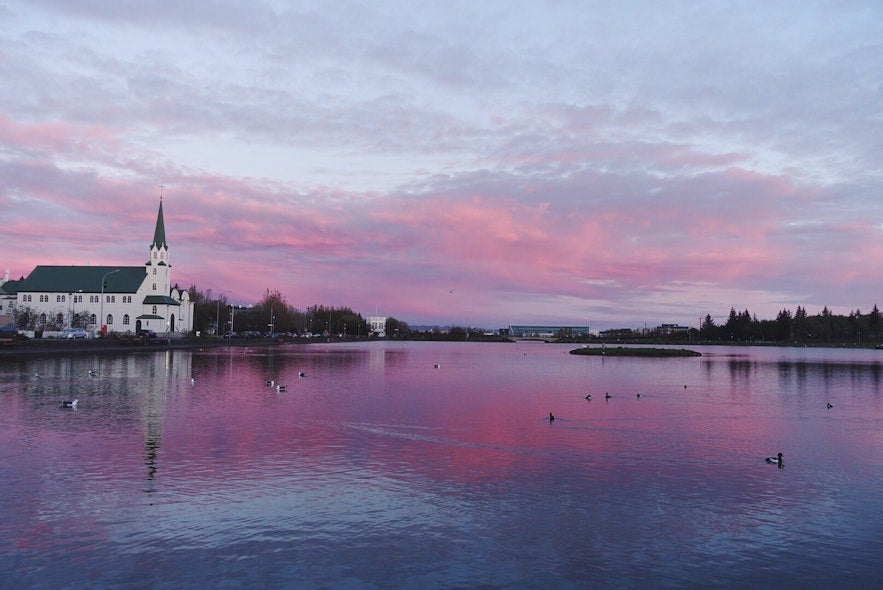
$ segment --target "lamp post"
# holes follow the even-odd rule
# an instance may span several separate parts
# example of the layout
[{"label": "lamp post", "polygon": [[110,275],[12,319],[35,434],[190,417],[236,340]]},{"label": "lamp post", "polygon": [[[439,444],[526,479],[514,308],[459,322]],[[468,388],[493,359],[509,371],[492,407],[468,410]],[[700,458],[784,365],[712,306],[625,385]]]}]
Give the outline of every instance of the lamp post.
[{"label": "lamp post", "polygon": [[220,336],[220,330],[221,332],[220,323],[220,316],[219,312],[220,308],[220,300],[221,296],[225,293],[229,293],[231,290],[222,291],[218,294],[218,298],[216,302],[217,306],[216,313],[216,336]]},{"label": "lamp post", "polygon": [[[100,305],[99,326],[104,326],[104,319],[103,310],[104,296],[106,281],[107,277],[115,273],[120,272],[120,268],[107,273],[102,277]],[[99,332],[102,332],[101,328],[99,328]]]}]

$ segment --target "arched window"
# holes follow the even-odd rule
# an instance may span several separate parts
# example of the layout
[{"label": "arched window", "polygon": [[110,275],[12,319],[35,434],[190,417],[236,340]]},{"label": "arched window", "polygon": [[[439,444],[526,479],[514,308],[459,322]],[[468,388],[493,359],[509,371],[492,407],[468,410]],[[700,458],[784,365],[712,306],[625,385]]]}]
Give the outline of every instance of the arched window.
[{"label": "arched window", "polygon": [[125,314],[123,317],[123,324],[124,326],[128,326],[130,323],[130,318],[129,314]]},{"label": "arched window", "polygon": [[155,305],[153,306],[152,307],[152,314],[156,315],[157,313],[157,306]]},{"label": "arched window", "polygon": [[47,320],[46,314],[44,313],[43,312],[40,316],[40,324],[45,324]]},{"label": "arched window", "polygon": [[106,320],[106,325],[112,325],[113,323],[113,318],[112,314],[108,314]]},{"label": "arched window", "polygon": [[158,284],[154,283],[152,285],[152,290],[155,291],[157,290],[157,285]]},{"label": "arched window", "polygon": [[153,253],[153,259],[156,260],[157,258],[157,253],[155,250]]},{"label": "arched window", "polygon": [[95,314],[91,314],[90,317],[90,324],[95,325],[97,322],[97,318]]},{"label": "arched window", "polygon": [[154,266],[153,271],[153,275],[157,275],[157,270]]}]

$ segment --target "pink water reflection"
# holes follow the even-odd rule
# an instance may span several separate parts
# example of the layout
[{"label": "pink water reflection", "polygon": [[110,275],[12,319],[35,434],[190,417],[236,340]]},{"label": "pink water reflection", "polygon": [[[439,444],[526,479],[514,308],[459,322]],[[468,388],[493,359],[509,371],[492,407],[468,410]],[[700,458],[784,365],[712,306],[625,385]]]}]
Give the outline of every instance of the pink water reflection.
[{"label": "pink water reflection", "polygon": [[[412,570],[475,571],[465,578],[470,586],[497,578],[517,583],[526,568],[558,566],[547,574],[558,580],[697,582],[683,560],[701,555],[710,565],[757,564],[770,552],[789,555],[795,541],[808,546],[807,571],[816,577],[831,551],[826,534],[838,538],[836,557],[853,559],[860,573],[867,548],[879,546],[880,527],[863,519],[869,504],[881,508],[881,390],[879,366],[868,358],[781,358],[764,351],[675,360],[574,358],[560,345],[377,344],[323,345],[47,360],[4,366],[0,450],[6,480],[0,495],[8,517],[0,527],[0,538],[25,568],[66,576],[54,568],[71,554],[87,565],[109,552],[137,571],[129,556],[148,553],[187,578],[189,568],[208,578],[218,574],[211,562],[158,552],[197,546],[219,554],[242,551],[242,537],[265,540],[248,552],[280,552],[310,572],[335,570],[341,541],[363,553],[356,577],[369,585],[382,578],[370,555],[400,554],[392,568],[403,584]],[[453,549],[464,545],[493,562],[512,566],[504,572]],[[130,574],[93,565],[98,580],[118,582]],[[763,456],[785,451],[785,470],[763,464]],[[744,565],[723,582],[751,582],[753,571]],[[77,411],[61,411],[56,402],[75,394],[81,402]],[[292,551],[309,538],[311,565]],[[432,530],[438,551],[426,551],[426,530]],[[819,514],[817,507],[837,504],[838,512]],[[267,379],[288,386],[284,393],[266,385]],[[89,368],[98,366],[99,378],[88,377]],[[836,412],[824,407],[833,398]]]}]

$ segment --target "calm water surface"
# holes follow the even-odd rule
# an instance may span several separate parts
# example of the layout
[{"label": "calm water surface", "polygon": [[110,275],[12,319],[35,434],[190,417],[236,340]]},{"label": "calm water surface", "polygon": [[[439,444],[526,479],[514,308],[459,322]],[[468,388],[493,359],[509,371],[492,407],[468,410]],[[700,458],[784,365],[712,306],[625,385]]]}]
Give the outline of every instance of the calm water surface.
[{"label": "calm water surface", "polygon": [[[883,351],[762,348],[699,348],[706,356],[687,359],[617,359],[568,355],[569,345],[528,344],[374,343],[45,358],[0,363],[0,587],[18,588],[326,587],[330,588],[619,587],[880,587],[883,533]],[[781,469],[762,460],[781,451],[786,459]],[[78,398],[77,410],[59,408],[60,400]],[[288,387],[283,393],[265,384],[268,379]]]}]

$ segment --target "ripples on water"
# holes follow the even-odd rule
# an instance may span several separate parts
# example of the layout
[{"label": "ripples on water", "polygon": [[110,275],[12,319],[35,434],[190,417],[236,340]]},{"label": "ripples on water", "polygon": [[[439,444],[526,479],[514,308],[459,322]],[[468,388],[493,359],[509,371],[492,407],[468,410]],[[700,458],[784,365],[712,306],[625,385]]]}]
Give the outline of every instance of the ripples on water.
[{"label": "ripples on water", "polygon": [[[0,364],[0,478],[0,574],[11,587],[166,587],[230,585],[236,587],[643,587],[853,587],[880,584],[877,560],[883,552],[883,439],[879,351],[824,351],[793,349],[711,349],[700,359],[606,359],[570,356],[558,345],[371,343],[37,359]],[[783,470],[762,461],[780,450],[786,454]],[[61,410],[58,401],[78,397],[77,410]],[[268,379],[289,387],[284,393],[264,384]]]}]

